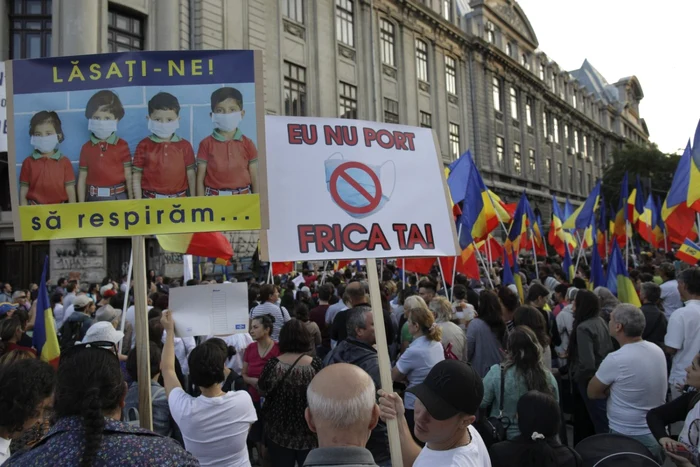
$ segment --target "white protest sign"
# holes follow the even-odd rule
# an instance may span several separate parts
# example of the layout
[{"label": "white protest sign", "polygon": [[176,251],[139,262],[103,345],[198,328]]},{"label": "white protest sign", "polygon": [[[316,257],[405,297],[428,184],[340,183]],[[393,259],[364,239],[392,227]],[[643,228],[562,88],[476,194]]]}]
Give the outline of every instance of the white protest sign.
[{"label": "white protest sign", "polygon": [[353,259],[426,256],[456,256],[456,232],[448,200],[442,165],[431,129],[356,120],[266,116],[267,175],[270,227],[265,237],[270,259],[275,261]]},{"label": "white protest sign", "polygon": [[5,63],[0,60],[0,152],[7,152],[8,148],[7,141],[7,125],[6,102],[5,75]]},{"label": "white protest sign", "polygon": [[246,283],[232,283],[230,284],[209,284],[205,285],[171,288],[169,294],[169,301],[176,327],[176,336],[181,337],[224,335],[248,332],[249,315],[248,310],[248,292]]}]

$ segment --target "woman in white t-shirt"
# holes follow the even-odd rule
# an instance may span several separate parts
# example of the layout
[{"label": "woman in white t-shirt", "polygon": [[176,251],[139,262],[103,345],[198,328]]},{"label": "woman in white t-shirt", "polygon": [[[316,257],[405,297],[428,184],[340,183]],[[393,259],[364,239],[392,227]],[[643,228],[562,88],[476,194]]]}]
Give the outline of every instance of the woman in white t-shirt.
[{"label": "woman in white t-shirt", "polygon": [[250,395],[245,391],[223,392],[221,385],[225,379],[224,370],[228,356],[223,348],[212,340],[208,340],[193,349],[189,356],[191,382],[200,388],[201,395],[195,398],[186,393],[180,385],[175,372],[174,322],[170,312],[166,311],[160,319],[166,332],[166,340],[162,355],[161,369],[171,414],[182,432],[185,448],[197,458],[202,466],[250,467],[246,440],[251,424],[258,420]]},{"label": "woman in white t-shirt", "polygon": [[[442,331],[435,321],[433,314],[428,308],[422,298],[416,296],[418,305],[407,310],[408,317],[407,326],[413,340],[407,349],[400,357],[392,371],[392,381],[407,381],[407,389],[422,383],[434,365],[444,360],[444,350],[441,343]],[[414,420],[414,407],[416,396],[407,392],[405,396],[405,415],[409,429],[413,434]]]}]

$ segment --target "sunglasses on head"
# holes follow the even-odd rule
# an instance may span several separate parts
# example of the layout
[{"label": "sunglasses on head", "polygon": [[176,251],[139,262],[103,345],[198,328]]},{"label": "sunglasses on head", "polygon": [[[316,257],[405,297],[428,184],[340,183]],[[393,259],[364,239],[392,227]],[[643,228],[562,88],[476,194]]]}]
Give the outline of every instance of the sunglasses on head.
[{"label": "sunglasses on head", "polygon": [[112,353],[116,356],[118,352],[117,344],[109,341],[94,341],[92,342],[84,343],[80,343],[76,344],[68,349],[64,352],[62,352],[61,357],[64,358],[74,353],[87,349],[99,349],[106,350]]}]

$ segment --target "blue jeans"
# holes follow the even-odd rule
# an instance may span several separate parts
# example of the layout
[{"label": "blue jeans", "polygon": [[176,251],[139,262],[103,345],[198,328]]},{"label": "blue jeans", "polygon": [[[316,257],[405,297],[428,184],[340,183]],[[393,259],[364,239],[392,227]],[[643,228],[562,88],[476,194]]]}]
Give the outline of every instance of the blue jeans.
[{"label": "blue jeans", "polygon": [[638,441],[648,448],[659,465],[663,465],[665,461],[665,455],[662,447],[651,433],[643,435],[628,435],[614,431],[611,428],[610,433],[624,434],[623,435]]},{"label": "blue jeans", "polygon": [[587,385],[579,381],[578,385],[580,393],[584,401],[587,410],[595,428],[596,434],[600,434],[609,433],[609,428],[607,414],[607,399],[597,399],[593,400],[588,398],[587,393]]}]

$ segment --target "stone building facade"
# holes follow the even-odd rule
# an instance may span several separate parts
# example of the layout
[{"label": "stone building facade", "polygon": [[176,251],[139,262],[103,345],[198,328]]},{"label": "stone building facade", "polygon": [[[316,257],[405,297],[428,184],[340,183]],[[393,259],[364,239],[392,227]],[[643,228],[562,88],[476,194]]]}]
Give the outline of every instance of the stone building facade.
[{"label": "stone building facade", "polygon": [[[549,214],[552,194],[577,202],[585,198],[615,148],[628,141],[646,145],[649,133],[638,112],[643,90],[634,75],[610,85],[587,60],[578,70],[563,70],[539,48],[536,34],[518,3],[511,0],[0,0],[0,60],[134,50],[211,49],[258,49],[263,51],[265,104],[267,114],[358,118],[434,128],[446,165],[470,148],[488,185],[512,203],[524,189],[545,220]],[[13,243],[7,192],[0,192],[0,256],[18,264],[36,264],[36,258],[50,250],[53,279],[77,267],[88,271],[91,280],[120,272],[128,259],[129,243],[127,239],[96,239],[25,244]],[[154,242],[148,246],[150,267],[176,275],[178,258],[166,258]],[[243,250],[257,241],[254,232],[231,238]],[[5,265],[0,277],[18,274]],[[0,164],[0,177],[7,177],[7,165]],[[16,279],[24,283],[34,271]]]}]

